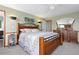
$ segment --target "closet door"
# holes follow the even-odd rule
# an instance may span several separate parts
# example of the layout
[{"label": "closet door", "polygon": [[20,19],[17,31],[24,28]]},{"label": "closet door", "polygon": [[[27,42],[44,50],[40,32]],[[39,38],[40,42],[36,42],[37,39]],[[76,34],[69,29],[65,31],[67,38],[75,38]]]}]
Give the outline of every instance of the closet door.
[{"label": "closet door", "polygon": [[46,31],[46,21],[44,19],[41,23],[41,29],[42,31]]},{"label": "closet door", "polygon": [[47,22],[46,30],[48,31],[52,31],[52,22],[53,21],[49,20]]}]

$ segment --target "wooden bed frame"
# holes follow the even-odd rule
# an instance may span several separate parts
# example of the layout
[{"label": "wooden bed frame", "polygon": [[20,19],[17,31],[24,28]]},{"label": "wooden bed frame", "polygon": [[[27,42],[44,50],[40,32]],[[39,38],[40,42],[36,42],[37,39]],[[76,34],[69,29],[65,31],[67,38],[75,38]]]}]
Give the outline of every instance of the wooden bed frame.
[{"label": "wooden bed frame", "polygon": [[44,39],[44,37],[40,37],[39,42],[39,48],[40,46],[39,50],[39,54],[42,55],[50,55],[58,46],[63,44],[63,35],[60,35],[60,36],[54,39],[55,40],[52,39],[48,41],[45,42]]},{"label": "wooden bed frame", "polygon": [[[52,53],[58,46],[63,44],[63,34],[58,32],[59,33],[59,37],[58,37],[53,40],[53,39],[46,41],[44,41],[44,37],[40,37],[39,40],[39,55],[48,55]],[[30,29],[39,28],[36,26],[26,26],[18,25],[18,40],[19,38],[19,33],[20,35],[19,30],[22,29],[29,28]],[[58,31],[53,31],[56,32]],[[17,42],[18,42],[18,41],[17,40]]]}]

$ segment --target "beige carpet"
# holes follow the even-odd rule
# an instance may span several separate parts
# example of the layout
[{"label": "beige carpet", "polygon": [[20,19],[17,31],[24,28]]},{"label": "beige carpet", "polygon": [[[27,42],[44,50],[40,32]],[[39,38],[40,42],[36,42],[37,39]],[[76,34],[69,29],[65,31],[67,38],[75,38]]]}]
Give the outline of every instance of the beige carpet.
[{"label": "beige carpet", "polygon": [[0,39],[0,47],[3,47],[3,40]]},{"label": "beige carpet", "polygon": [[64,42],[64,44],[63,45],[58,47],[51,55],[79,55],[79,44],[71,43]]},{"label": "beige carpet", "polygon": [[6,47],[7,48],[1,47],[0,50],[0,55],[28,55],[21,47],[17,45],[18,46]]},{"label": "beige carpet", "polygon": [[[65,42],[62,46],[60,46],[56,49],[55,50],[51,55],[79,55],[79,44],[69,43]],[[9,47],[11,48],[5,47],[7,48],[1,47],[0,50],[0,55],[28,55],[18,44],[17,46]]]}]

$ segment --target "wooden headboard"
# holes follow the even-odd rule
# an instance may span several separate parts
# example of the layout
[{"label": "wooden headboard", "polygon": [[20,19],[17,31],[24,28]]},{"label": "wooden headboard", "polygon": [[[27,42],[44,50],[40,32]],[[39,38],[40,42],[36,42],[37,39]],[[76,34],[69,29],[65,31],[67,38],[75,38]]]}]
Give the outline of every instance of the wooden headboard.
[{"label": "wooden headboard", "polygon": [[37,29],[39,27],[36,25],[30,26],[22,25],[18,24],[18,29]]},{"label": "wooden headboard", "polygon": [[37,25],[29,26],[18,24],[18,30],[17,39],[17,43],[18,45],[19,41],[20,29],[38,29],[38,26]]}]

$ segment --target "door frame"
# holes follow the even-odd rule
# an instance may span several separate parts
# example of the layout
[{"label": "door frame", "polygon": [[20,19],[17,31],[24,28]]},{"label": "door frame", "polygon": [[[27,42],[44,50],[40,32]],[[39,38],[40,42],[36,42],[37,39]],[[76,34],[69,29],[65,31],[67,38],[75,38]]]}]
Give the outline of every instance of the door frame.
[{"label": "door frame", "polygon": [[3,18],[4,22],[4,27],[3,36],[4,34],[3,43],[3,47],[6,47],[6,12],[4,10],[0,10],[0,11],[4,12],[4,20]]},{"label": "door frame", "polygon": [[4,11],[4,47],[6,47],[6,11]]}]

